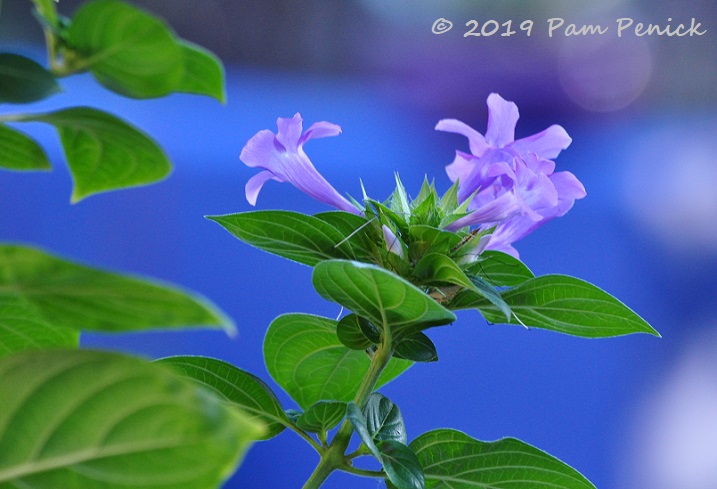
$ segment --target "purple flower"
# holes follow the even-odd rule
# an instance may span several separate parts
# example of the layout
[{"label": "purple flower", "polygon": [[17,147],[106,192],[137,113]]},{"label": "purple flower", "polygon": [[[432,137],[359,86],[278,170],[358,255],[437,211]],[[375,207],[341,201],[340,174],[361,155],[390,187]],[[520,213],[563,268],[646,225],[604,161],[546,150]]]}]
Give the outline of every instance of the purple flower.
[{"label": "purple flower", "polygon": [[310,139],[339,135],[341,131],[340,126],[326,122],[316,122],[306,131],[302,133],[303,120],[298,112],[291,118],[277,118],[278,133],[274,134],[269,130],[261,130],[247,142],[240,155],[241,161],[249,167],[257,167],[265,170],[251,177],[245,187],[247,201],[254,206],[259,193],[264,184],[270,179],[282,182],[288,182],[315,199],[344,211],[360,215],[359,210],[335,190],[315,168],[303,150],[303,145]]},{"label": "purple flower", "polygon": [[554,125],[537,134],[515,141],[514,130],[519,116],[517,106],[512,102],[506,101],[496,94],[488,96],[489,119],[485,136],[460,121],[450,119],[441,121],[436,125],[437,130],[457,133],[468,137],[471,155],[457,150],[455,159],[446,169],[449,179],[459,182],[458,198],[460,202],[472,197],[469,207],[471,213],[448,226],[450,230],[476,225],[483,229],[496,227],[486,249],[498,249],[518,256],[511,244],[551,219],[565,214],[572,207],[574,200],[586,196],[584,188],[574,175],[568,172],[554,173],[555,165],[552,159],[569,146],[571,139],[561,126]]}]

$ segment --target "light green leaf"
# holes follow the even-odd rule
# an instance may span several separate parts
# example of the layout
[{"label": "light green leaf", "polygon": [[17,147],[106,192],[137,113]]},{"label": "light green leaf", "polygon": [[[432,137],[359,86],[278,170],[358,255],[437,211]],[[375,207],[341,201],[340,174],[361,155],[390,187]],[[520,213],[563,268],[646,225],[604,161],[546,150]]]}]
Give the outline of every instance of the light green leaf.
[{"label": "light green leaf", "polygon": [[224,68],[219,58],[209,51],[195,44],[181,40],[180,43],[184,60],[184,73],[175,91],[179,92],[206,95],[214,98],[223,103],[226,103]]},{"label": "light green leaf", "polygon": [[[295,400],[302,409],[307,409],[319,400],[331,400],[347,402],[353,399],[370,365],[370,360],[364,352],[349,349],[338,340],[336,333],[336,321],[321,317],[303,314],[288,314],[277,317],[270,325],[264,341],[264,356],[268,371],[274,380]],[[379,379],[378,386],[385,384],[405,371],[413,363],[405,360],[392,359]]]},{"label": "light green leaf", "polygon": [[162,150],[151,138],[138,129],[107,113],[89,108],[72,108],[34,116],[25,119],[45,122],[55,126],[59,133],[69,166],[75,183],[72,196],[72,202],[76,202],[88,196],[101,192],[154,183],[165,178],[171,172],[171,164]]},{"label": "light green leaf", "polygon": [[[619,336],[634,333],[646,333],[658,336],[660,335],[643,319],[616,298],[588,282],[572,277],[561,275],[546,275],[528,280],[514,288],[504,291],[501,295],[513,312],[510,323],[547,329],[577,336],[594,338]],[[459,295],[455,300],[461,308],[477,307],[488,321],[498,323],[503,322],[503,316],[484,299],[463,297]]]},{"label": "light green leaf", "polygon": [[493,442],[484,442],[474,439],[459,431],[448,429],[440,429],[423,434],[410,444],[424,471],[426,489],[464,489],[510,487],[525,489],[596,489],[593,485],[577,471],[550,455],[517,439],[507,438]]},{"label": "light green leaf", "polygon": [[297,262],[312,266],[321,261],[336,258],[346,258],[351,256],[351,247],[345,239],[345,235],[323,220],[315,217],[288,211],[268,210],[270,211],[255,211],[219,216],[207,216],[207,218],[218,223],[237,238],[252,246]]},{"label": "light green leaf", "polygon": [[0,53],[0,103],[28,103],[38,101],[53,95],[61,90],[53,75],[43,67],[31,59],[19,55],[8,53]]},{"label": "light green leaf", "polygon": [[347,406],[345,402],[329,401],[319,401],[314,404],[296,420],[296,425],[301,429],[305,431],[317,433],[323,433],[335,427],[341,422],[345,415]]},{"label": "light green leaf", "polygon": [[380,267],[356,262],[341,260],[330,260],[321,262],[315,266],[312,278],[313,285],[320,295],[345,307],[385,330],[390,327],[394,338],[397,342],[403,337],[430,327],[447,324],[455,320],[455,315],[440,305],[412,284],[396,275]]},{"label": "light green leaf", "polygon": [[19,171],[34,170],[49,170],[51,166],[45,153],[39,145],[32,139],[26,135],[11,128],[3,124],[0,124],[0,166],[7,169]]},{"label": "light green leaf", "polygon": [[381,459],[384,470],[393,486],[399,489],[424,489],[425,485],[425,479],[422,466],[417,457],[409,447],[399,442],[392,440],[380,441],[377,445],[381,455]]},{"label": "light green leaf", "polygon": [[71,348],[79,346],[79,331],[68,328],[57,327],[49,323],[31,303],[20,295],[9,293],[0,293],[0,358],[18,351],[54,348]]},{"label": "light green leaf", "polygon": [[185,73],[183,49],[168,26],[160,20],[147,13],[119,0],[97,0],[82,5],[75,14],[68,32],[69,46],[79,58],[77,62],[82,68],[88,68],[98,81],[109,89],[126,96],[137,98],[149,98],[165,96],[175,90],[181,83]]},{"label": "light green leaf", "polygon": [[[141,330],[155,328],[197,327],[203,325],[210,327],[221,327],[233,332],[233,324],[215,307],[204,299],[167,285],[99,270],[60,259],[37,249],[14,245],[0,245],[0,300],[14,308],[21,321],[15,325],[19,328],[24,321],[35,321],[58,328],[68,328],[74,331],[85,330],[112,332]],[[4,335],[8,332],[0,329],[0,334]]]},{"label": "light green leaf", "polygon": [[486,250],[481,253],[478,258],[467,270],[468,274],[479,275],[489,283],[495,286],[516,286],[534,277],[534,275],[526,265],[516,258],[505,253],[492,250]]},{"label": "light green leaf", "polygon": [[156,362],[169,366],[181,375],[186,377],[213,391],[217,396],[237,406],[252,419],[265,427],[265,431],[260,439],[266,440],[275,436],[282,432],[289,422],[281,406],[279,401],[266,383],[257,377],[226,362],[217,359],[199,356],[174,356],[160,359]]},{"label": "light green leaf", "polygon": [[163,367],[122,355],[84,350],[59,350],[22,353],[0,360],[0,463],[0,487],[46,489],[83,489],[93,487],[107,489],[189,489],[218,487],[235,469],[252,439],[259,437],[262,428],[222,402],[205,389],[186,381]]},{"label": "light green leaf", "polygon": [[438,361],[437,351],[435,346],[428,336],[420,332],[407,336],[396,345],[394,357],[410,360],[416,362],[431,362]]}]

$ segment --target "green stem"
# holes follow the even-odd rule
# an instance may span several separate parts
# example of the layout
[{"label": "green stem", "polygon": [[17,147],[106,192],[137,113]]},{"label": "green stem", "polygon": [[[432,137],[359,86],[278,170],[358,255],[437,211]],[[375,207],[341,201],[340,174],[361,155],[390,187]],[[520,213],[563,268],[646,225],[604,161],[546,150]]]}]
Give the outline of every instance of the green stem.
[{"label": "green stem", "polygon": [[[323,454],[319,463],[314,471],[303,487],[303,489],[318,489],[334,470],[343,470],[354,473],[376,477],[380,476],[378,472],[370,471],[365,471],[351,467],[350,463],[345,454],[353,432],[353,426],[345,419],[327,450]],[[381,374],[388,364],[393,354],[393,346],[389,328],[385,328],[383,342],[373,355],[369,369],[353,401],[359,408],[363,409],[375,387]]]}]

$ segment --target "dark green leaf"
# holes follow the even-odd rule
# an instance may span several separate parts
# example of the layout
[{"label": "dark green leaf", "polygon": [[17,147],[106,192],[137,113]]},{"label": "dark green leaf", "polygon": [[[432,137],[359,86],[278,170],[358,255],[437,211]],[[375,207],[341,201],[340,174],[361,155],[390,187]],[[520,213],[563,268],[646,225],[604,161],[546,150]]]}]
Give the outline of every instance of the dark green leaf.
[{"label": "dark green leaf", "polygon": [[479,257],[467,270],[468,274],[478,275],[494,286],[516,286],[534,277],[533,273],[519,260],[505,253],[491,250],[487,250],[482,252]]},{"label": "dark green leaf", "polygon": [[6,293],[0,293],[0,358],[15,352],[30,350],[54,348],[71,348],[79,346],[79,331],[68,328],[57,327],[48,322],[35,307],[32,303],[18,294]]},{"label": "dark green leaf", "polygon": [[313,285],[322,297],[338,303],[380,327],[385,331],[390,327],[394,338],[397,341],[406,336],[432,326],[445,325],[455,320],[455,315],[440,305],[409,282],[386,270],[372,265],[342,260],[330,260],[319,263],[315,266],[312,278]]},{"label": "dark green leaf", "polygon": [[12,170],[50,170],[50,164],[45,153],[42,149],[34,140],[22,133],[0,123],[0,167]]},{"label": "dark green leaf", "polygon": [[394,354],[395,357],[410,360],[416,362],[431,362],[438,361],[438,357],[436,348],[432,341],[422,331],[408,336],[401,340],[396,346]]},{"label": "dark green leaf", "polygon": [[366,422],[366,427],[373,440],[380,441],[393,440],[404,444],[407,443],[407,436],[404,422],[398,406],[381,394],[373,391],[363,411]]},{"label": "dark green leaf", "polygon": [[349,403],[346,416],[363,443],[368,449],[381,463],[390,481],[397,487],[404,489],[414,489],[423,488],[423,472],[416,456],[405,444],[406,440],[406,435],[404,422],[398,407],[387,398],[379,393],[373,392],[363,410],[353,403]]},{"label": "dark green leaf", "polygon": [[375,443],[372,435],[367,426],[367,421],[365,416],[361,409],[354,403],[350,402],[347,407],[346,417],[363,443],[374,457],[381,461],[381,455]]},{"label": "dark green leaf", "polygon": [[200,325],[224,328],[231,332],[235,326],[219,310],[207,301],[179,289],[162,284],[98,270],[63,260],[36,249],[13,245],[0,245],[0,301],[11,306],[22,322],[36,322],[38,327],[49,325],[58,328],[68,328],[74,331],[87,330],[111,332],[139,330],[163,327],[196,327]]},{"label": "dark green leaf", "polygon": [[593,485],[577,471],[555,458],[536,448],[516,439],[507,438],[493,442],[478,441],[459,431],[447,429],[439,429],[424,434],[413,441],[410,445],[424,471],[426,489],[461,489],[511,487],[523,489],[596,489]]},{"label": "dark green leaf", "polygon": [[333,428],[339,424],[345,416],[347,405],[345,402],[330,401],[319,401],[314,404],[296,420],[296,425],[301,429],[305,431],[317,433],[325,432]]},{"label": "dark green leaf", "polygon": [[236,405],[252,419],[265,427],[265,431],[260,439],[269,439],[281,433],[287,425],[288,420],[278,400],[267,384],[257,377],[226,362],[216,359],[198,356],[174,356],[161,359],[157,361],[172,368],[180,374],[212,390],[218,397]]},{"label": "dark green leaf", "polygon": [[59,350],[22,353],[0,360],[0,487],[31,487],[37,489],[74,489],[96,487],[107,489],[167,489],[217,488],[233,471],[251,441],[261,435],[261,427],[235,409],[231,409],[205,389],[186,381],[163,367],[118,354],[81,350]]},{"label": "dark green leaf", "polygon": [[57,128],[75,184],[71,201],[76,202],[86,197],[100,192],[153,183],[165,178],[171,172],[171,164],[162,150],[151,138],[136,128],[107,113],[89,108],[73,108],[25,118],[50,123]]},{"label": "dark green leaf", "polygon": [[380,227],[360,216],[342,211],[328,211],[313,216],[331,225],[341,232],[351,249],[350,255],[352,259],[359,261],[370,263],[376,263],[378,254],[377,244],[381,242]]},{"label": "dark green leaf", "polygon": [[380,441],[377,445],[381,455],[381,459],[384,470],[393,486],[399,489],[424,489],[425,485],[425,479],[423,469],[418,459],[411,449],[404,444],[393,440]]},{"label": "dark green leaf", "polygon": [[29,103],[44,99],[60,91],[60,88],[52,74],[33,60],[19,55],[7,53],[0,53],[0,103]]},{"label": "dark green leaf", "polygon": [[185,71],[183,49],[168,26],[160,20],[130,5],[118,0],[98,0],[82,5],[75,14],[68,32],[70,47],[80,56],[79,65],[88,68],[98,81],[110,89],[128,97],[141,98],[161,97],[174,91],[181,84]]},{"label": "dark green leaf", "polygon": [[337,325],[337,335],[340,342],[347,347],[354,350],[365,350],[375,343],[370,340],[364,335],[360,322],[367,322],[366,320],[354,314],[350,314],[340,319]]},{"label": "dark green leaf", "polygon": [[[510,323],[547,329],[577,336],[596,338],[617,336],[635,333],[646,333],[658,336],[660,335],[643,319],[617,299],[594,285],[576,278],[562,275],[546,275],[528,280],[514,288],[504,291],[501,295],[513,312]],[[503,322],[503,315],[483,298],[460,296],[456,298],[456,303],[462,308],[478,308],[489,322]]]},{"label": "dark green leaf", "polygon": [[[264,343],[264,356],[268,371],[277,383],[304,409],[321,400],[333,400],[347,402],[353,399],[370,365],[370,360],[364,352],[349,349],[338,341],[336,330],[336,321],[316,316],[301,314],[288,314],[277,317],[269,327]],[[385,384],[405,371],[413,363],[405,360],[392,359],[379,379],[378,386]]]},{"label": "dark green leaf", "polygon": [[225,82],[223,66],[219,58],[209,51],[197,45],[184,41],[179,41],[182,48],[182,52],[184,60],[184,73],[175,91],[180,92],[211,96],[224,104],[226,101]]},{"label": "dark green leaf", "polygon": [[346,235],[321,219],[295,212],[274,210],[256,211],[220,216],[207,216],[207,218],[218,223],[237,238],[255,247],[304,264],[312,266],[323,260],[335,258],[346,258],[351,256],[351,247],[346,241]]}]

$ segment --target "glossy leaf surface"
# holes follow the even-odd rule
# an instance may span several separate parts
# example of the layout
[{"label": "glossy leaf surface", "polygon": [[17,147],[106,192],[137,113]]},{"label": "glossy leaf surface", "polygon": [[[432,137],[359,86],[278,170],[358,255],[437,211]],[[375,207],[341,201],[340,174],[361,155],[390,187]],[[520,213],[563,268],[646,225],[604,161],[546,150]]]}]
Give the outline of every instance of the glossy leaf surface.
[{"label": "glossy leaf surface", "polygon": [[[347,402],[353,399],[370,365],[370,360],[364,352],[347,348],[338,339],[336,333],[336,321],[321,317],[303,314],[286,314],[275,319],[269,327],[264,341],[264,356],[268,371],[277,383],[305,410],[318,401],[327,400]],[[408,368],[413,363],[405,360],[392,359],[377,382],[379,386],[395,378]]]},{"label": "glossy leaf surface", "polygon": [[[514,313],[510,323],[547,329],[577,336],[594,338],[619,336],[634,333],[646,333],[659,336],[657,332],[643,319],[616,298],[588,282],[572,277],[561,275],[546,275],[531,279],[514,288],[506,290],[501,295]],[[504,322],[504,317],[483,298],[472,297],[462,294],[456,298],[457,307],[477,307],[488,321],[497,323]]]},{"label": "glossy leaf surface", "polygon": [[268,210],[270,211],[255,211],[219,216],[208,216],[209,219],[218,223],[237,238],[259,249],[311,266],[321,261],[336,258],[347,258],[351,256],[350,244],[346,242],[345,235],[322,219],[290,211]]},{"label": "glossy leaf surface", "polygon": [[313,285],[320,295],[345,307],[384,329],[389,328],[397,341],[402,337],[433,326],[444,325],[454,321],[455,315],[440,305],[416,287],[393,273],[377,266],[344,260],[330,260],[319,263],[315,266],[312,278]]},{"label": "glossy leaf surface", "polygon": [[283,431],[288,422],[287,418],[277,398],[266,383],[257,377],[226,362],[212,358],[197,356],[174,356],[160,359],[158,363],[169,366],[181,375],[186,377],[213,391],[219,397],[237,406],[245,413],[264,427],[265,431],[261,439],[270,439]]},{"label": "glossy leaf surface", "polygon": [[421,435],[410,444],[424,471],[426,489],[464,489],[513,487],[523,489],[596,489],[593,485],[577,471],[554,457],[517,439],[507,438],[492,442],[484,442],[474,439],[459,431],[448,429],[439,429]]}]

